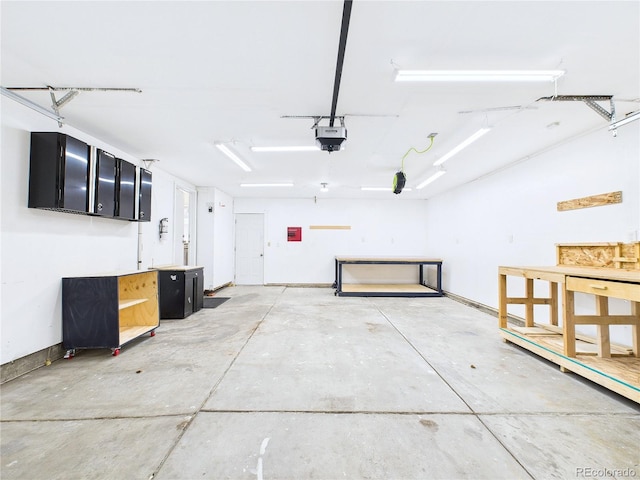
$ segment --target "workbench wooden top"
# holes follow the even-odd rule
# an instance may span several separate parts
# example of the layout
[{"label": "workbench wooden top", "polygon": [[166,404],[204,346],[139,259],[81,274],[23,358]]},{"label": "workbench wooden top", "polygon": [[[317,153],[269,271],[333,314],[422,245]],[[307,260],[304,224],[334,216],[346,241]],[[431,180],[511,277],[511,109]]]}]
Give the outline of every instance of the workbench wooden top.
[{"label": "workbench wooden top", "polygon": [[402,256],[394,257],[378,256],[362,257],[340,256],[335,256],[336,260],[342,262],[365,262],[388,263],[410,263],[433,262],[433,263],[442,262],[442,259],[422,257],[400,257]]},{"label": "workbench wooden top", "polygon": [[558,277],[567,276],[629,282],[634,283],[640,283],[640,270],[632,270],[609,268],[581,267],[563,266],[499,266],[499,273],[505,275],[511,275],[532,277],[538,275],[543,279],[546,277]]}]

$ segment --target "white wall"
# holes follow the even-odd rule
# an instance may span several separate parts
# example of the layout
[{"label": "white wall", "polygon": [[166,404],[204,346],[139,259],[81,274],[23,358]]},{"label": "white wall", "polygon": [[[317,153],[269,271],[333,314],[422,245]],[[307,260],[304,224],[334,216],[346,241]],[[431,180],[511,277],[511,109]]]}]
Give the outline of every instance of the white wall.
[{"label": "white wall", "polygon": [[[640,126],[638,122],[619,129],[618,137],[614,138],[605,128],[576,139],[496,173],[429,200],[426,219],[429,228],[428,251],[443,258],[443,282],[445,290],[497,309],[497,269],[499,265],[555,265],[555,243],[636,241],[640,227]],[[623,200],[620,204],[561,212],[556,209],[556,202],[619,190],[623,191]],[[612,327],[612,341],[629,343],[630,327]],[[578,294],[578,309],[592,309],[593,299]],[[509,293],[523,291],[522,282],[509,278]],[[612,307],[623,313],[629,313],[628,302],[616,301]],[[510,306],[508,312],[522,316],[524,312],[520,306]],[[536,314],[544,318],[548,308],[536,306]],[[546,281],[538,287],[546,288]]]},{"label": "white wall", "polygon": [[197,213],[198,218],[197,229],[197,264],[204,267],[205,283],[205,289],[214,289],[234,281],[234,222],[233,209],[234,201],[232,197],[214,187],[199,187]]},{"label": "white wall", "polygon": [[178,180],[153,167],[152,210],[151,221],[140,223],[27,208],[30,143],[30,131],[60,131],[110,152],[134,164],[140,163],[130,155],[69,126],[59,129],[57,123],[26,108],[2,97],[1,178],[2,215],[0,220],[1,234],[0,324],[1,342],[0,363],[5,363],[62,342],[61,307],[61,277],[126,270],[130,271],[138,269],[138,228],[140,227],[142,243],[142,269],[155,264],[172,263],[172,246],[158,241],[158,220],[164,216],[172,216],[174,185]]},{"label": "white wall", "polygon": [[[234,204],[235,213],[265,213],[265,283],[331,284],[334,280],[334,256],[339,255],[368,256],[398,256],[425,255],[429,253],[426,243],[427,233],[425,218],[426,202],[422,200],[406,200],[399,198],[380,200],[346,199],[252,199],[236,198]],[[302,242],[287,242],[287,227],[302,227]],[[351,230],[309,230],[310,225],[340,225],[351,226]],[[408,275],[417,276],[415,267]],[[389,272],[397,281],[398,276]]]}]

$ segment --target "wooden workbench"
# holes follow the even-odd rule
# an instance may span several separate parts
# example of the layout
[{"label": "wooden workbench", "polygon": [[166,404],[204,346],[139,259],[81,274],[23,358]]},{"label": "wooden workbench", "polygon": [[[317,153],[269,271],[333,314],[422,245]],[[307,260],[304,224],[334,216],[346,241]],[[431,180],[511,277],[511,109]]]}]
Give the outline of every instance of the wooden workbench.
[{"label": "wooden workbench", "polygon": [[[335,256],[335,281],[333,286],[336,290],[334,295],[345,296],[391,297],[436,297],[443,296],[442,285],[442,260],[438,259],[419,257],[357,257]],[[419,280],[417,284],[385,284],[381,283],[369,284],[343,284],[343,276],[342,272],[343,266],[348,264],[363,265],[416,265],[419,269]],[[436,286],[430,286],[425,283],[424,265],[432,265],[437,267]]]},{"label": "wooden workbench", "polygon": [[[502,337],[559,365],[563,371],[571,371],[640,403],[640,270],[562,266],[544,267],[520,267],[500,266],[498,284],[499,296],[499,325]],[[612,345],[609,340],[609,325],[631,325],[632,335],[632,348]],[[595,295],[595,315],[575,315],[574,297],[576,292]],[[509,304],[525,305],[524,327],[516,327],[507,323],[507,308]],[[508,297],[507,292],[507,276],[525,278],[525,297]],[[609,315],[608,298],[619,298],[630,302],[631,312],[627,315]],[[548,305],[550,309],[549,324],[537,324],[534,319],[534,305]],[[550,282],[549,297],[535,297],[534,292],[534,279]],[[575,325],[597,325],[597,337],[591,338],[576,334]],[[559,300],[561,300],[562,328],[558,327],[558,314]]]}]

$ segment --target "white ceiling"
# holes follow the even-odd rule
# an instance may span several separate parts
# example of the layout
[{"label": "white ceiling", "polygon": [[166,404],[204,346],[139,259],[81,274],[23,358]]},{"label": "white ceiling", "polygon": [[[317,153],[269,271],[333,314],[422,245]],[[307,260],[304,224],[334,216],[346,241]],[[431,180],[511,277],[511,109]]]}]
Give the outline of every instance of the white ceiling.
[{"label": "white ceiling", "polygon": [[[283,115],[330,115],[343,1],[125,1],[45,2],[1,1],[2,87],[63,87],[140,88],[142,93],[82,92],[61,110],[66,123],[141,159],[159,158],[159,167],[198,186],[215,186],[235,197],[303,197],[426,198],[477,178],[592,129],[606,128],[608,122],[581,102],[535,102],[538,98],[553,95],[613,95],[618,118],[640,108],[640,1],[354,1],[336,113],[344,116],[349,137],[342,152],[253,153],[250,146],[315,144],[312,119],[284,119]],[[561,69],[567,72],[556,84],[394,83],[394,69]],[[409,154],[404,163],[408,187],[414,187],[436,170],[432,162],[486,124],[494,127],[488,134],[444,164],[448,174],[423,189],[401,192],[360,192],[360,186],[389,186],[409,147],[421,150],[429,146],[428,133],[438,132],[432,149],[423,155]],[[249,174],[241,170],[212,145],[217,141],[227,142],[253,169]],[[296,186],[287,189],[241,188],[239,183],[293,182]],[[51,104],[48,92],[16,92],[49,109]],[[319,193],[321,182],[329,183],[329,193]]]}]

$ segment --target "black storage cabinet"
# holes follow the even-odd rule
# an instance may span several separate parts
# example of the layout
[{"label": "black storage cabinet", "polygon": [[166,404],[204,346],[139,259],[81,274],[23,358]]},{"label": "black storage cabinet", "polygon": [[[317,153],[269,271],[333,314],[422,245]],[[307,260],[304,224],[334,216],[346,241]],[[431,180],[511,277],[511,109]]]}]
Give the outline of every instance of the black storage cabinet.
[{"label": "black storage cabinet", "polygon": [[139,202],[138,221],[151,221],[151,202],[152,180],[152,173],[144,168],[140,168],[139,183]]},{"label": "black storage cabinet", "polygon": [[117,173],[117,194],[116,217],[125,220],[135,220],[135,211],[136,166],[122,159],[116,159]]},{"label": "black storage cabinet", "polygon": [[89,205],[88,199],[89,173],[89,146],[85,143],[70,136],[55,132],[31,132],[31,139],[29,185],[28,207],[87,214]]},{"label": "black storage cabinet", "polygon": [[203,308],[204,282],[203,267],[175,266],[157,267],[159,276],[159,288],[160,318],[165,319],[182,319]]},{"label": "black storage cabinet", "polygon": [[85,277],[66,277],[62,279],[62,321],[63,345],[67,350],[67,357],[72,357],[77,349],[98,348],[111,348],[115,356],[119,353],[121,346],[144,334],[149,333],[154,336],[155,329],[159,326],[158,272],[154,270],[84,276]]},{"label": "black storage cabinet", "polygon": [[96,173],[95,178],[95,183],[94,214],[107,217],[114,217],[116,212],[116,192],[117,170],[117,159],[112,154],[97,148],[95,169]]}]

